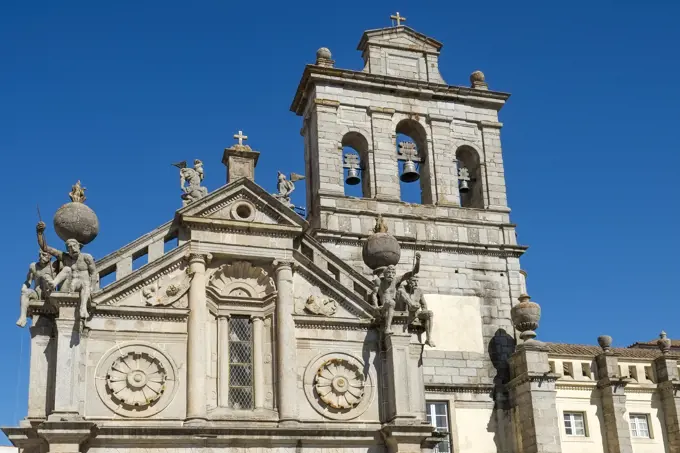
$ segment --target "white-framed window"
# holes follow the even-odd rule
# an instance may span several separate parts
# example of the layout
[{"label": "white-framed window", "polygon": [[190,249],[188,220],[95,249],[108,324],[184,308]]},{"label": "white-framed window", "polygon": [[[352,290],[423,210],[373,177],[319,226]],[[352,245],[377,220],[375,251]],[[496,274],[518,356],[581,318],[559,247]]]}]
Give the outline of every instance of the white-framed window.
[{"label": "white-framed window", "polygon": [[587,436],[587,433],[585,421],[585,414],[582,412],[564,412],[563,416],[564,422],[565,434],[568,436],[578,436],[583,437]]},{"label": "white-framed window", "polygon": [[629,417],[630,422],[631,436],[635,438],[651,438],[649,427],[649,419],[647,414],[630,414]]},{"label": "white-framed window", "polygon": [[442,453],[451,453],[451,441],[449,419],[449,415],[448,402],[444,401],[426,401],[426,410],[427,422],[433,426],[436,430],[442,434],[442,440],[436,447],[435,452]]}]

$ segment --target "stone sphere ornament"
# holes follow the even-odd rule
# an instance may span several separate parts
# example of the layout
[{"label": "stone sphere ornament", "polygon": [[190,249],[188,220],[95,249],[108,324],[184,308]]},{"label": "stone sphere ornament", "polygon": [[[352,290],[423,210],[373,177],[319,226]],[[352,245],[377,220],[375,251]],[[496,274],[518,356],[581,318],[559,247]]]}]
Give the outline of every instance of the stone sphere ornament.
[{"label": "stone sphere ornament", "polygon": [[99,232],[99,221],[94,211],[84,204],[86,188],[82,187],[79,180],[72,188],[72,192],[69,195],[72,201],[61,206],[54,215],[53,223],[56,234],[64,241],[74,239],[83,245],[91,242],[95,239]]},{"label": "stone sphere ornament", "polygon": [[481,71],[477,70],[473,72],[472,72],[470,76],[470,81],[471,83],[480,82],[485,82],[485,76],[483,72]]},{"label": "stone sphere ornament", "polygon": [[390,234],[382,216],[378,216],[374,230],[374,234],[369,236],[363,247],[362,256],[364,263],[373,270],[391,265],[395,266],[399,263],[401,251],[398,241]]},{"label": "stone sphere ornament", "polygon": [[598,343],[603,350],[604,352],[608,352],[611,350],[611,346],[613,341],[612,337],[608,335],[602,335],[597,338]]},{"label": "stone sphere ornament", "polygon": [[317,50],[316,55],[317,59],[325,59],[330,60],[332,57],[331,52],[328,48],[324,47],[322,47]]},{"label": "stone sphere ornament", "polygon": [[535,331],[538,327],[541,314],[541,310],[540,305],[530,300],[530,296],[524,294],[519,297],[520,303],[511,308],[511,317],[513,324],[518,331],[520,331],[520,338],[526,342],[531,341],[536,337]]}]

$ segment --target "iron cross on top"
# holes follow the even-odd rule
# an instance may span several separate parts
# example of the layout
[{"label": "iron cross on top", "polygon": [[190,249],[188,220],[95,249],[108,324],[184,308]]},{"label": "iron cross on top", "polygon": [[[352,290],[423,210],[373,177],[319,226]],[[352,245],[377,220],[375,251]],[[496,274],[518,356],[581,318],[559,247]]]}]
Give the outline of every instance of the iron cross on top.
[{"label": "iron cross on top", "polygon": [[243,140],[247,140],[248,138],[247,136],[243,135],[243,134],[241,130],[239,130],[238,133],[233,136],[233,138],[238,140],[238,144],[241,145],[243,145]]},{"label": "iron cross on top", "polygon": [[396,26],[400,26],[401,24],[401,22],[405,22],[406,20],[406,18],[402,16],[401,17],[399,12],[396,12],[396,15],[391,15],[390,18],[391,19],[396,22]]}]

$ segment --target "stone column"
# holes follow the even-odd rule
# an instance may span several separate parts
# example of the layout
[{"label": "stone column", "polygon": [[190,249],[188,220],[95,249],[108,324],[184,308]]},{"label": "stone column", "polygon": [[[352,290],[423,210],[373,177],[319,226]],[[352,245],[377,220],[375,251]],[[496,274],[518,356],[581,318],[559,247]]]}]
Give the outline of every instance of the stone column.
[{"label": "stone column", "polygon": [[205,255],[192,253],[189,257],[189,272],[192,276],[191,285],[189,289],[189,306],[187,350],[187,420],[199,422],[207,420],[206,415],[206,368],[207,364],[205,340],[206,336],[207,311],[206,300],[206,278],[205,273],[207,257]]},{"label": "stone column", "polygon": [[58,315],[55,320],[56,328],[56,373],[54,390],[55,394],[54,409],[47,420],[61,420],[66,419],[71,420],[79,418],[79,393],[80,385],[79,378],[81,359],[81,347],[80,318],[76,319],[79,297],[78,293],[70,293],[52,292],[50,299],[52,304],[58,308]]},{"label": "stone column", "polygon": [[678,375],[678,360],[669,358],[666,354],[653,360],[656,371],[657,381],[657,386],[663,409],[664,420],[666,428],[669,453],[680,453],[680,378]]},{"label": "stone column", "polygon": [[228,407],[229,401],[229,321],[230,315],[220,315],[218,318],[218,354],[217,358],[218,364],[218,407]]},{"label": "stone column", "polygon": [[56,341],[53,337],[55,325],[52,320],[42,315],[33,314],[30,330],[31,338],[28,407],[27,419],[31,421],[44,420],[53,408],[54,398],[53,388],[54,382],[54,362],[53,357]]},{"label": "stone column", "polygon": [[560,453],[562,449],[561,444],[559,419],[556,407],[556,393],[555,382],[558,377],[556,373],[551,373],[548,358],[548,348],[540,342],[534,340],[530,340],[518,346],[516,351],[510,358],[511,379],[508,385],[513,422],[517,434],[517,453]]},{"label": "stone column", "polygon": [[264,318],[261,316],[252,316],[253,330],[253,373],[254,379],[253,383],[254,399],[254,406],[256,410],[264,407],[264,403],[265,397],[264,390],[263,343],[264,339],[263,334],[263,328]]},{"label": "stone column", "polygon": [[629,380],[620,376],[618,359],[613,352],[607,350],[596,356],[598,382],[597,385],[601,395],[604,430],[606,438],[607,453],[633,453],[629,423],[624,417],[626,410],[626,397],[624,390]]},{"label": "stone column", "polygon": [[276,313],[276,320],[277,330],[276,334],[277,360],[278,402],[278,408],[280,421],[297,421],[298,417],[297,394],[297,363],[295,329],[294,321],[292,316],[294,312],[294,294],[292,266],[291,262],[280,261],[275,263],[277,292]]}]

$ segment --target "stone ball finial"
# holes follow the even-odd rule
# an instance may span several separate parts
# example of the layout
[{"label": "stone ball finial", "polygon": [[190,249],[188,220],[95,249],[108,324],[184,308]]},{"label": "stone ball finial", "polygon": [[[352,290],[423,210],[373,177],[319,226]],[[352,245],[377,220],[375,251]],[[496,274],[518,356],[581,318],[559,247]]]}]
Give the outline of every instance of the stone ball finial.
[{"label": "stone ball finial", "polygon": [[85,198],[85,188],[80,185],[80,180],[73,186],[72,191],[69,195],[72,201],[61,206],[57,211],[53,219],[53,223],[56,234],[64,241],[74,239],[84,245],[93,241],[99,233],[99,221],[94,211],[84,204]]},{"label": "stone ball finial", "polygon": [[388,227],[380,214],[376,220],[376,225],[373,230],[373,234],[369,236],[364,245],[362,251],[362,257],[365,264],[374,271],[380,268],[397,265],[399,263],[401,250],[398,241],[392,235],[388,233]]},{"label": "stone ball finial", "polygon": [[485,80],[485,74],[481,71],[477,70],[472,72],[470,76],[470,82],[472,88],[481,89],[488,89],[488,86]]},{"label": "stone ball finial", "polygon": [[328,60],[332,59],[332,55],[330,50],[326,47],[322,47],[317,50],[316,54],[316,58],[318,59],[322,58],[323,59],[328,59]]},{"label": "stone ball finial", "polygon": [[602,335],[597,338],[598,343],[603,350],[604,352],[608,352],[611,350],[611,346],[613,341],[612,337],[608,335]]},{"label": "stone ball finial", "polygon": [[332,59],[332,55],[329,49],[325,47],[321,47],[323,48],[318,49],[316,53],[316,65],[320,66],[329,67],[334,67],[334,62]]},{"label": "stone ball finial", "polygon": [[519,304],[515,305],[511,308],[511,318],[514,326],[520,333],[520,337],[525,343],[530,342],[535,342],[534,338],[536,337],[535,330],[538,328],[541,315],[541,309],[540,305],[530,300],[530,296],[526,294],[522,294],[519,298]]},{"label": "stone ball finial", "polygon": [[657,345],[662,353],[665,355],[666,354],[671,351],[671,341],[667,336],[666,332],[662,331],[659,336],[659,340],[657,340]]}]

